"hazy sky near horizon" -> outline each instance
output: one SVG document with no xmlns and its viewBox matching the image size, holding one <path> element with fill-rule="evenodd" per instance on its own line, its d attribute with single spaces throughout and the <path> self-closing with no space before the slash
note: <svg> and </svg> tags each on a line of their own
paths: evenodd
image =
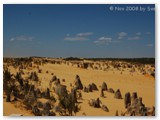
<svg viewBox="0 0 160 120">
<path fill-rule="evenodd" d="M 51 5 L 44 4 L 40 5 L 24 4 L 4 4 L 3 7 L 3 51 L 4 57 L 20 57 L 33 56 L 56 57 L 112 57 L 116 58 L 145 57 L 155 57 L 155 11 L 151 8 L 154 8 L 154 5 L 143 5 L 127 4 L 123 5 L 99 4 L 86 5 L 82 4 L 76 5 L 67 5 L 49 4 Z M 145 11 L 142 11 L 142 8 L 145 8 Z"/>
</svg>

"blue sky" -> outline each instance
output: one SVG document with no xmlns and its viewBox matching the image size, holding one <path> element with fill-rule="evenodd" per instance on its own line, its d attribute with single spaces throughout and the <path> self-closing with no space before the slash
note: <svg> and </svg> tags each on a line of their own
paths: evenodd
<svg viewBox="0 0 160 120">
<path fill-rule="evenodd" d="M 33 56 L 56 57 L 103 57 L 122 58 L 145 57 L 155 57 L 155 11 L 150 9 L 155 7 L 153 5 L 127 5 L 111 5 L 107 4 L 91 5 L 52 5 L 43 4 L 41 5 L 34 5 L 20 4 L 18 5 L 14 4 L 8 5 L 3 5 L 3 53 L 5 57 L 20 57 Z M 127 6 L 136 7 L 136 11 L 126 11 Z M 145 11 L 140 11 L 140 7 L 145 9 Z M 116 8 L 119 8 L 125 9 L 121 11 Z"/>
</svg>

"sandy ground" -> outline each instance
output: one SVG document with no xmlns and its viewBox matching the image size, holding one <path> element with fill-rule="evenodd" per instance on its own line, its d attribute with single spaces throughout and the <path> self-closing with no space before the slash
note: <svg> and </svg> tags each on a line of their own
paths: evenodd
<svg viewBox="0 0 160 120">
<path fill-rule="evenodd" d="M 99 89 L 99 91 L 95 91 L 87 93 L 82 92 L 82 96 L 83 100 L 81 100 L 82 103 L 80 104 L 81 110 L 75 115 L 80 116 L 84 114 L 88 116 L 114 116 L 117 109 L 120 115 L 121 111 L 126 111 L 124 107 L 124 99 L 117 99 L 114 98 L 114 94 L 106 92 L 104 92 L 105 96 L 105 98 L 100 97 L 100 86 L 101 86 L 103 82 L 107 82 L 108 88 L 112 88 L 116 91 L 118 89 L 120 89 L 123 98 L 125 93 L 130 91 L 131 95 L 133 91 L 138 93 L 138 97 L 142 97 L 143 99 L 143 103 L 148 107 L 156 106 L 155 105 L 155 82 L 154 78 L 148 75 L 143 75 L 139 73 L 135 72 L 136 73 L 131 74 L 127 71 L 124 71 L 121 75 L 121 72 L 116 70 L 112 71 L 103 71 L 99 70 L 85 69 L 69 66 L 68 66 L 64 64 L 58 65 L 60 64 L 45 64 L 44 66 L 40 66 L 40 69 L 42 69 L 42 73 L 38 73 L 38 76 L 42 82 L 41 85 L 42 88 L 45 88 L 49 86 L 49 81 L 50 81 L 52 77 L 51 73 L 54 73 L 60 80 L 65 79 L 65 83 L 61 81 L 62 84 L 67 85 L 67 89 L 71 90 L 70 83 L 74 84 L 75 76 L 79 75 L 83 85 L 87 86 L 92 83 L 95 83 Z M 32 113 L 23 109 L 17 107 L 16 108 L 14 103 L 6 103 L 4 98 L 3 108 L 4 116 L 7 116 L 14 113 L 15 114 L 22 114 L 27 116 L 29 115 L 33 115 Z M 109 112 L 105 112 L 100 108 L 94 108 L 89 106 L 88 101 L 88 100 L 97 98 L 99 97 L 103 104 L 107 106 L 109 110 Z M 15 74 L 17 70 L 13 69 L 13 67 L 9 67 L 10 71 Z M 37 71 L 37 68 L 33 68 L 33 69 L 29 71 Z M 26 73 L 30 70 L 24 70 L 25 74 Z M 47 75 L 46 71 L 50 72 Z M 23 76 L 26 77 L 26 75 Z"/>
</svg>

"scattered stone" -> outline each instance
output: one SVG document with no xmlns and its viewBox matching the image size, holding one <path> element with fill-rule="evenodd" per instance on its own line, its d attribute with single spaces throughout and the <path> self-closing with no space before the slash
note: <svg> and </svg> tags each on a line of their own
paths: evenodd
<svg viewBox="0 0 160 120">
<path fill-rule="evenodd" d="M 100 108 L 101 101 L 100 101 L 98 97 L 96 100 L 92 99 L 89 101 L 89 105 L 95 108 Z"/>
<path fill-rule="evenodd" d="M 81 89 L 82 90 L 83 89 L 83 85 L 82 84 L 79 76 L 77 74 L 76 76 L 75 85 L 77 89 Z"/>
<path fill-rule="evenodd" d="M 30 77 L 29 75 L 29 79 L 33 80 L 34 81 L 38 81 L 39 79 L 36 72 L 31 72 Z"/>
<path fill-rule="evenodd" d="M 102 89 L 101 88 L 101 92 L 100 96 L 103 97 L 104 97 L 104 93 Z"/>
<path fill-rule="evenodd" d="M 51 82 L 53 82 L 57 80 L 57 77 L 54 75 L 50 81 Z"/>
<path fill-rule="evenodd" d="M 41 116 L 42 115 L 40 111 L 37 106 L 33 106 L 35 107 L 32 107 L 32 113 L 36 116 Z"/>
<path fill-rule="evenodd" d="M 115 116 L 120 116 L 118 114 L 118 110 L 116 110 Z"/>
<path fill-rule="evenodd" d="M 76 95 L 77 90 L 78 89 L 74 88 L 71 90 L 71 94 L 72 100 L 74 103 L 77 103 L 77 93 Z"/>
<path fill-rule="evenodd" d="M 11 102 L 10 98 L 10 94 L 7 94 L 6 101 L 7 102 Z"/>
<path fill-rule="evenodd" d="M 62 108 L 60 106 L 56 105 L 54 108 L 55 112 L 60 112 Z"/>
<path fill-rule="evenodd" d="M 50 89 L 48 87 L 45 92 L 45 97 L 46 99 L 50 99 Z"/>
<path fill-rule="evenodd" d="M 84 92 L 88 92 L 88 90 L 85 86 L 83 90 Z"/>
<path fill-rule="evenodd" d="M 92 92 L 92 86 L 93 85 L 89 84 L 87 90 L 88 88 L 88 92 Z"/>
<path fill-rule="evenodd" d="M 42 69 L 38 69 L 38 73 L 42 73 Z"/>
<path fill-rule="evenodd" d="M 114 88 L 109 88 L 107 91 L 110 93 L 114 93 L 116 92 L 112 89 Z"/>
<path fill-rule="evenodd" d="M 102 106 L 101 108 L 103 108 L 101 109 L 107 112 L 109 112 L 109 110 L 107 106 L 103 105 Z"/>
<path fill-rule="evenodd" d="M 61 97 L 65 97 L 68 96 L 67 90 L 65 85 L 62 85 L 61 84 L 57 85 L 57 87 L 55 88 L 55 92 L 61 99 Z"/>
<path fill-rule="evenodd" d="M 52 111 L 50 111 L 49 114 L 49 116 L 56 116 L 56 113 Z"/>
<path fill-rule="evenodd" d="M 132 111 L 130 115 L 131 116 L 136 116 L 136 115 L 135 111 Z"/>
<path fill-rule="evenodd" d="M 151 113 L 152 116 L 155 116 L 155 107 L 153 106 Z"/>
<path fill-rule="evenodd" d="M 128 108 L 129 105 L 130 107 L 131 103 L 131 96 L 129 92 L 128 91 L 125 95 L 124 104 L 125 104 L 125 108 Z"/>
<path fill-rule="evenodd" d="M 35 94 L 37 98 L 41 98 L 41 92 L 39 88 L 38 88 L 35 90 Z"/>
<path fill-rule="evenodd" d="M 137 92 L 133 92 L 132 95 L 131 100 L 133 104 L 138 97 Z"/>
<path fill-rule="evenodd" d="M 86 113 L 84 112 L 81 114 L 84 116 L 86 116 Z"/>
<path fill-rule="evenodd" d="M 130 116 L 147 116 L 149 114 L 148 110 L 145 106 L 142 101 L 142 98 L 141 97 L 137 98 L 136 98 L 133 103 L 129 106 L 128 105 L 127 112 L 130 113 Z"/>
<path fill-rule="evenodd" d="M 96 85 L 97 84 L 92 83 L 91 86 L 92 86 L 92 90 L 94 90 L 98 91 L 98 89 Z"/>
<path fill-rule="evenodd" d="M 102 84 L 102 89 L 103 91 L 107 91 L 108 89 L 107 85 L 104 81 Z"/>
<path fill-rule="evenodd" d="M 121 112 L 121 116 L 125 116 L 125 112 Z"/>
<path fill-rule="evenodd" d="M 56 86 L 60 84 L 60 79 L 56 79 L 55 84 Z"/>
<path fill-rule="evenodd" d="M 65 82 L 65 79 L 62 79 L 62 82 Z"/>
<path fill-rule="evenodd" d="M 77 99 L 82 99 L 82 93 L 79 91 L 77 94 Z"/>
<path fill-rule="evenodd" d="M 121 93 L 119 89 L 117 89 L 116 93 L 115 91 L 115 96 L 113 96 L 117 99 L 122 99 L 122 97 Z"/>
</svg>

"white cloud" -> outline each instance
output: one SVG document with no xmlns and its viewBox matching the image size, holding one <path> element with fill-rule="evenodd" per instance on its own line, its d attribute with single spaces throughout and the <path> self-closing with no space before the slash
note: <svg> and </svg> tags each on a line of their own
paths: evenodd
<svg viewBox="0 0 160 120">
<path fill-rule="evenodd" d="M 84 33 L 79 33 L 75 36 L 82 36 L 80 37 L 84 36 L 88 36 L 93 35 L 93 32 L 86 32 Z"/>
<path fill-rule="evenodd" d="M 122 41 L 118 40 L 113 40 L 110 42 L 115 43 L 120 43 Z"/>
<path fill-rule="evenodd" d="M 149 47 L 153 47 L 153 44 L 148 44 L 145 46 Z"/>
<path fill-rule="evenodd" d="M 110 41 L 113 39 L 109 37 L 100 37 L 99 40 L 103 40 Z"/>
<path fill-rule="evenodd" d="M 82 41 L 89 40 L 89 38 L 88 37 L 94 34 L 92 33 L 94 32 L 86 32 L 82 33 L 78 33 L 72 36 L 70 34 L 66 34 L 66 38 L 65 36 L 64 40 L 69 41 Z"/>
<path fill-rule="evenodd" d="M 15 38 L 11 38 L 10 40 L 11 42 L 15 40 Z"/>
<path fill-rule="evenodd" d="M 107 44 L 107 45 L 112 42 L 112 38 L 108 37 L 100 37 L 98 40 L 94 41 L 94 43 L 99 45 L 100 44 Z"/>
<path fill-rule="evenodd" d="M 85 37 L 81 37 L 75 36 L 77 37 L 65 37 L 64 40 L 69 41 L 84 41 L 89 39 Z"/>
<path fill-rule="evenodd" d="M 152 33 L 150 32 L 145 32 L 145 34 L 150 35 Z"/>
<path fill-rule="evenodd" d="M 137 32 L 136 35 L 138 35 L 138 36 L 143 34 L 141 32 Z"/>
<path fill-rule="evenodd" d="M 17 41 L 32 41 L 33 39 L 33 37 L 32 37 L 21 35 L 22 36 L 13 37 L 9 40 L 10 42 Z"/>
<path fill-rule="evenodd" d="M 117 43 L 122 42 L 118 40 L 114 40 L 110 37 L 99 37 L 101 38 L 97 38 L 99 39 L 93 42 L 97 45 L 109 45 L 111 43 Z"/>
<path fill-rule="evenodd" d="M 138 36 L 133 36 L 135 37 L 130 37 L 126 40 L 138 40 L 142 39 Z"/>
<path fill-rule="evenodd" d="M 125 37 L 119 36 L 118 39 L 123 39 Z"/>
<path fill-rule="evenodd" d="M 127 33 L 125 32 L 122 32 L 118 33 L 118 36 L 125 37 L 123 36 L 127 36 Z"/>
<path fill-rule="evenodd" d="M 127 33 L 125 32 L 121 32 L 119 33 L 118 34 L 118 39 L 122 39 L 127 36 Z"/>
<path fill-rule="evenodd" d="M 66 36 L 70 36 L 69 32 L 67 35 L 66 33 Z"/>
</svg>

